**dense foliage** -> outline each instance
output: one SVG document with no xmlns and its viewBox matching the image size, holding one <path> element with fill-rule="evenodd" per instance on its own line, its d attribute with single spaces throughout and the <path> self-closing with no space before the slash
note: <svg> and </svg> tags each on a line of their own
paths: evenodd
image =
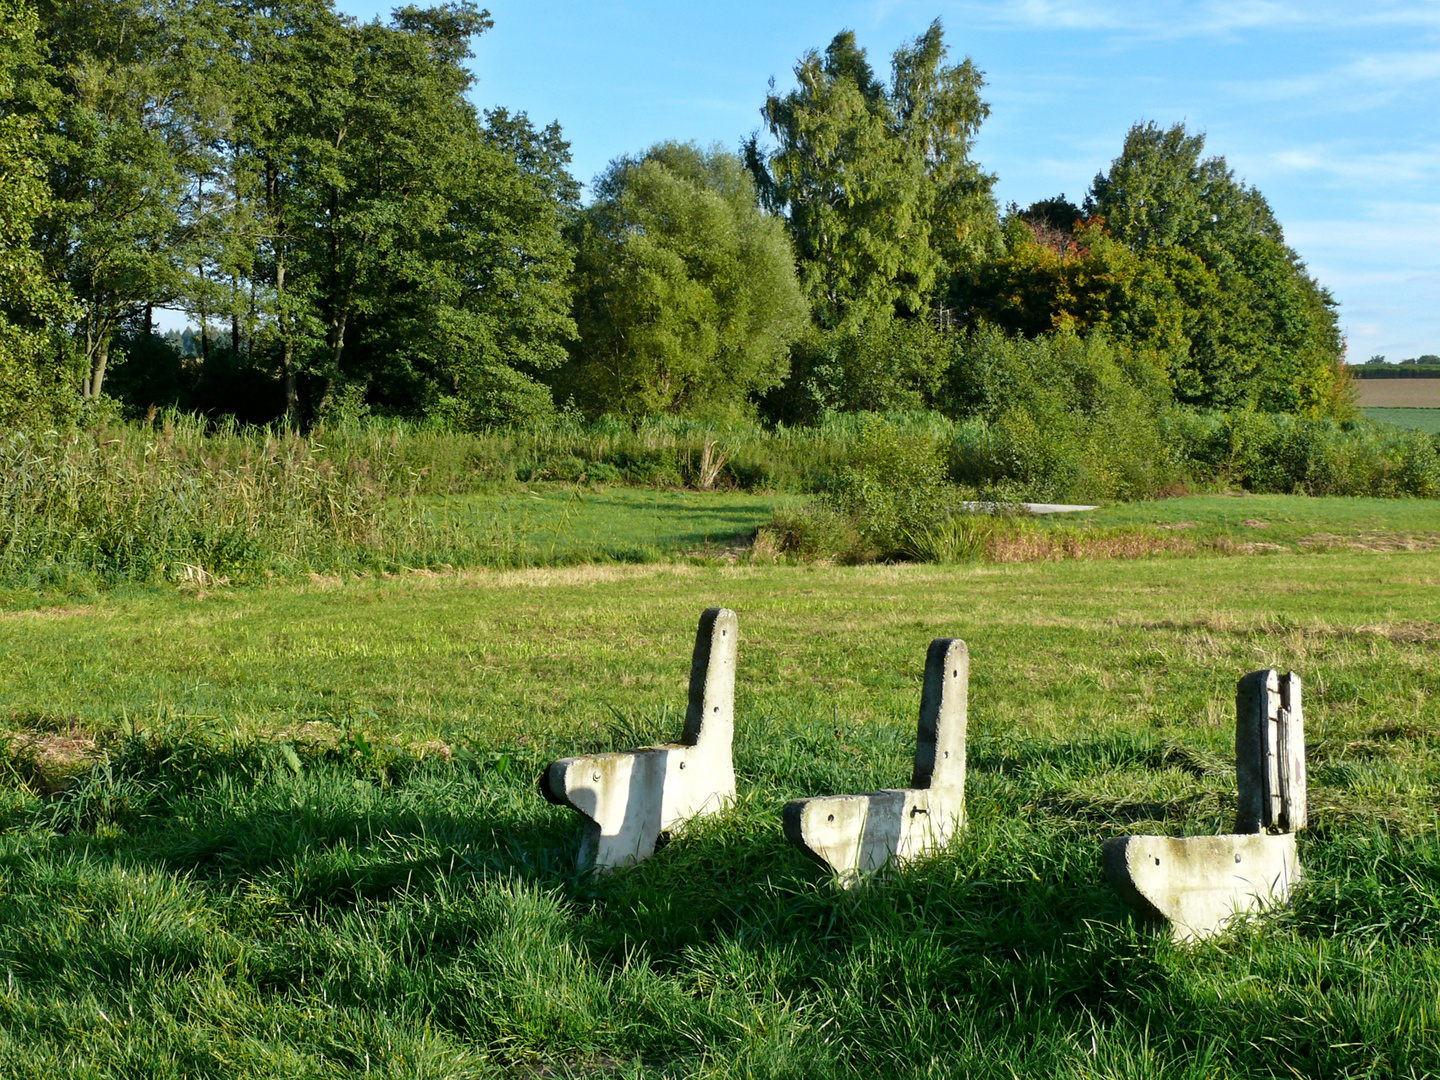
<svg viewBox="0 0 1440 1080">
<path fill-rule="evenodd" d="M 541 130 L 502 109 L 480 116 L 466 98 L 470 39 L 491 25 L 487 15 L 468 2 L 427 9 L 399 8 L 387 25 L 341 17 L 326 0 L 283 0 L 279 3 L 214 3 L 213 0 L 46 0 L 25 42 L 39 57 L 4 96 L 7 122 L 38 131 L 51 202 L 38 215 L 32 243 L 55 284 L 64 283 L 77 304 L 68 336 L 84 362 L 76 391 L 97 399 L 108 387 L 140 407 L 177 404 L 259 420 L 283 415 L 296 422 L 327 411 L 353 386 L 394 410 L 415 413 L 439 408 L 485 420 L 505 420 L 549 408 L 549 394 L 532 376 L 564 360 L 563 342 L 574 332 L 569 313 L 570 246 L 560 236 L 579 190 L 564 171 L 569 150 L 555 127 Z M 154 337 L 154 309 L 180 309 L 198 326 L 199 363 L 188 364 Z M 26 39 L 26 23 L 6 33 Z"/>
<path fill-rule="evenodd" d="M 0 253 L 0 424 L 14 424 L 23 420 L 53 421 L 67 403 L 62 381 L 67 369 L 61 340 L 52 333 L 66 313 L 66 297 L 57 283 L 45 275 L 40 255 L 31 242 L 38 220 L 53 207 L 44 179 L 43 160 L 37 138 L 40 120 L 32 113 L 0 109 Z M 41 62 L 35 42 L 37 19 L 21 0 L 0 0 L 0 101 L 13 99 Z"/>
<path fill-rule="evenodd" d="M 798 285 L 788 240 L 780 221 L 760 212 L 750 178 L 737 157 L 718 148 L 705 152 L 687 145 L 661 144 L 638 159 L 619 158 L 599 180 L 595 199 L 577 221 L 576 317 L 580 328 L 572 363 L 556 380 L 558 393 L 574 399 L 589 412 L 636 415 L 675 413 L 722 415 L 742 409 L 749 396 L 777 386 L 787 373 L 787 348 L 803 331 L 809 314 Z"/>
<path fill-rule="evenodd" d="M 1137 125 L 1078 206 L 1062 196 L 1001 213 L 972 147 L 988 111 L 982 73 L 969 57 L 954 63 L 939 21 L 895 51 L 883 78 L 849 30 L 797 61 L 794 87 L 763 98 L 763 129 L 741 144 L 741 154 L 671 142 L 613 161 L 583 206 L 562 132 L 500 107 L 481 113 L 472 103 L 471 41 L 493 21 L 470 0 L 396 9 L 388 21 L 356 22 L 325 0 L 5 0 L 0 53 L 0 138 L 7 166 L 0 182 L 0 362 L 6 377 L 1 420 L 66 417 L 83 402 L 117 398 L 133 416 L 164 407 L 300 426 L 372 412 L 470 428 L 544 422 L 558 409 L 636 417 L 659 414 L 812 423 L 837 412 L 929 409 L 1008 430 L 1049 428 L 1083 399 L 1063 390 L 1067 360 L 997 411 L 970 358 L 980 338 L 1045 366 L 1074 350 L 1055 335 L 1104 340 L 1120 382 L 1107 383 L 1151 431 L 1173 405 L 1344 418 L 1351 409 L 1333 298 L 1306 273 L 1265 200 L 1182 126 Z M 157 309 L 185 314 L 187 347 L 157 333 Z"/>
</svg>

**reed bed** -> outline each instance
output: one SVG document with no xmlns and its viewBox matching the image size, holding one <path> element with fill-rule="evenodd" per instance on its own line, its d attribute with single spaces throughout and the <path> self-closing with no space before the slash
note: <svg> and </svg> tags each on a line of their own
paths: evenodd
<svg viewBox="0 0 1440 1080">
<path fill-rule="evenodd" d="M 1440 492 L 1440 455 L 1431 436 L 1362 422 L 1344 426 L 1279 417 L 1176 414 L 1165 423 L 1162 443 L 1066 442 L 1065 430 L 1035 428 L 1022 440 L 1003 425 L 919 413 L 834 415 L 814 426 L 790 428 L 657 417 L 634 423 L 607 417 L 588 424 L 572 417 L 526 428 L 465 432 L 369 417 L 307 431 L 237 426 L 171 412 L 142 424 L 104 423 L 87 429 L 0 432 L 0 588 L 87 588 L 128 582 L 261 580 L 278 575 L 383 571 L 409 567 L 533 565 L 545 559 L 521 541 L 522 525 L 498 512 L 483 521 L 435 498 L 508 490 L 537 482 L 677 489 L 822 494 L 846 520 L 778 521 L 768 545 L 788 554 L 856 549 L 849 562 L 873 557 L 949 561 L 977 546 L 966 525 L 945 525 L 958 499 L 1064 501 L 1146 498 L 1169 491 L 1225 488 L 1318 494 L 1433 497 Z M 564 561 L 607 557 L 605 547 L 569 551 Z M 1077 557 L 1050 537 L 1051 557 Z"/>
<path fill-rule="evenodd" d="M 0 440 L 0 582 L 44 587 L 80 577 L 109 585 L 123 581 L 192 580 L 204 584 L 211 578 L 232 575 L 246 576 L 354 562 L 360 552 L 383 552 L 392 542 L 383 481 L 364 458 L 323 454 L 313 442 L 295 433 L 259 430 L 207 432 L 200 423 L 180 421 L 151 426 L 30 434 L 15 431 Z"/>
</svg>

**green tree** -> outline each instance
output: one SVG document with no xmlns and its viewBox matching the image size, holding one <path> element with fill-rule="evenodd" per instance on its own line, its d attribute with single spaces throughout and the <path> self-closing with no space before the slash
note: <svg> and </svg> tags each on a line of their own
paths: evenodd
<svg viewBox="0 0 1440 1080">
<path fill-rule="evenodd" d="M 1262 194 L 1237 180 L 1221 156 L 1202 158 L 1205 138 L 1178 124 L 1166 130 L 1150 122 L 1130 129 L 1120 156 L 1094 182 L 1086 206 L 1114 236 L 1166 277 L 1183 307 L 1184 348 L 1174 351 L 1171 375 L 1178 397 L 1194 404 L 1232 408 L 1248 404 L 1265 410 L 1320 415 L 1346 411 L 1343 347 L 1333 297 L 1308 274 L 1302 261 L 1285 243 L 1282 230 Z"/>
<path fill-rule="evenodd" d="M 890 86 L 878 80 L 850 30 L 837 34 L 823 53 L 808 52 L 794 69 L 798 87 L 784 95 L 769 94 L 761 114 L 777 146 L 767 155 L 753 136 L 745 148 L 745 158 L 767 207 L 785 216 L 794 238 L 801 279 L 820 327 L 829 330 L 894 316 L 913 317 L 926 311 L 951 264 L 959 264 L 983 251 L 994 231 L 993 180 L 969 159 L 973 138 L 989 109 L 979 97 L 984 78 L 970 60 L 948 66 L 942 28 L 937 20 L 919 39 L 894 53 Z"/>
<path fill-rule="evenodd" d="M 496 110 L 487 114 L 484 127 L 466 133 L 454 176 L 446 225 L 425 245 L 426 276 L 393 295 L 385 313 L 370 320 L 367 341 L 371 377 L 391 401 L 408 400 L 427 408 L 447 398 L 462 419 L 474 424 L 500 424 L 545 414 L 554 408 L 549 388 L 537 379 L 567 362 L 565 343 L 576 335 L 570 308 L 573 249 L 563 233 L 576 211 L 579 187 L 567 172 L 570 151 L 556 123 L 537 131 L 525 115 Z"/>
<path fill-rule="evenodd" d="M 25 93 L 27 81 L 32 88 L 43 64 L 36 40 L 38 21 L 27 0 L 0 0 L 0 424 L 53 420 L 67 413 L 75 393 L 66 384 L 67 369 L 54 332 L 68 315 L 68 298 L 63 288 L 48 275 L 33 241 L 37 221 L 48 211 L 50 203 L 38 137 L 40 124 L 33 95 Z"/>
<path fill-rule="evenodd" d="M 374 22 L 352 29 L 339 59 L 351 67 L 348 83 L 319 120 L 327 151 L 317 161 L 308 218 L 316 222 L 306 254 L 325 328 L 325 346 L 318 363 L 322 386 L 319 408 L 323 411 L 341 379 L 351 321 L 383 311 L 396 287 L 412 286 L 428 272 L 425 242 L 444 228 L 451 206 L 450 198 L 465 136 L 474 126 L 474 112 L 462 96 L 472 80 L 461 64 L 469 55 L 468 40 L 490 26 L 488 16 L 469 1 L 435 9 L 401 8 L 390 26 Z"/>
<path fill-rule="evenodd" d="M 86 359 L 81 394 L 94 399 L 104 391 L 112 341 L 124 322 L 150 306 L 178 298 L 191 257 L 186 206 L 197 195 L 193 180 L 206 170 L 196 158 L 207 139 L 195 133 L 202 122 L 188 62 L 196 53 L 173 47 L 191 10 L 179 0 L 111 0 L 99 5 L 80 0 L 42 0 L 39 13 L 55 105 L 41 137 L 54 199 L 40 234 L 50 272 L 67 281 L 79 307 L 73 334 Z"/>
<path fill-rule="evenodd" d="M 1169 358 L 1189 348 L 1184 331 L 1186 311 L 1175 286 L 1161 268 L 1109 234 L 1101 219 L 1087 219 L 1063 198 L 1039 202 L 1023 212 L 1013 207 L 1002 226 L 1002 253 L 976 266 L 954 285 L 952 300 L 965 323 L 987 322 L 1012 334 L 1035 335 L 1068 329 L 1082 333 L 1097 329 L 1138 349 Z"/>
<path fill-rule="evenodd" d="M 469 2 L 398 9 L 388 23 L 358 24 L 336 14 L 327 0 L 245 0 L 231 36 L 233 131 L 228 147 L 237 212 L 229 217 L 233 294 L 244 302 L 249 348 L 270 356 L 284 388 L 285 412 L 292 422 L 327 410 L 342 391 L 387 411 L 414 414 L 446 402 L 447 411 L 482 423 L 515 419 L 551 408 L 549 392 L 533 375 L 565 361 L 563 341 L 574 332 L 568 309 L 571 250 L 561 234 L 579 190 L 565 171 L 569 150 L 556 125 L 537 132 L 525 117 L 498 110 L 482 121 L 465 96 L 474 81 L 465 66 L 471 39 L 491 26 L 488 14 Z"/>
<path fill-rule="evenodd" d="M 806 328 L 808 311 L 796 277 L 793 254 L 783 221 L 760 210 L 752 182 L 739 157 L 721 150 L 665 142 L 638 158 L 618 158 L 600 180 L 595 200 L 578 219 L 574 231 L 577 248 L 575 315 L 579 331 L 570 362 L 555 381 L 559 397 L 571 396 L 589 412 L 658 413 L 721 415 L 748 411 L 748 398 L 775 386 L 786 376 L 788 347 Z"/>
</svg>

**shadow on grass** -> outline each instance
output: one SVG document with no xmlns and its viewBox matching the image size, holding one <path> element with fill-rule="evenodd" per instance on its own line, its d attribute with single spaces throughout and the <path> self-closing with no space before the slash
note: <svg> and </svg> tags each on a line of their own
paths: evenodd
<svg viewBox="0 0 1440 1080">
<path fill-rule="evenodd" d="M 793 745 L 739 758 L 742 798 L 730 812 L 686 826 L 645 863 L 608 876 L 576 875 L 577 818 L 542 801 L 530 782 L 549 755 L 518 751 L 448 760 L 381 759 L 354 742 L 293 750 L 132 738 L 61 796 L 21 799 L 0 838 L 0 960 L 13 981 L 0 1022 L 34 1056 L 51 1029 L 93 1061 L 125 1062 L 93 1014 L 128 1016 L 133 1038 L 179 1023 L 195 1075 L 232 1075 L 201 1051 L 212 1024 L 217 1048 L 234 1055 L 236 1028 L 356 1072 L 398 1047 L 417 1061 L 427 1038 L 443 1038 L 455 1056 L 423 1075 L 469 1075 L 453 1063 L 476 1052 L 500 1070 L 598 1071 L 600 1062 L 628 1062 L 633 1074 L 770 1076 L 923 1075 L 939 1060 L 952 1075 L 1083 1075 L 1173 1076 L 1266 1073 L 1245 1064 L 1255 1046 L 1285 1055 L 1303 1075 L 1361 1073 L 1379 1045 L 1393 1074 L 1437 1063 L 1431 1030 L 1440 966 L 1429 954 L 1440 922 L 1440 844 L 1318 832 L 1307 852 L 1314 884 L 1282 918 L 1191 953 L 1134 929 L 1101 878 L 1098 851 L 1105 824 L 1122 831 L 1127 814 L 1075 813 L 1037 797 L 1057 775 L 1083 779 L 1118 762 L 1154 761 L 1143 735 L 1078 744 L 1062 755 L 1018 745 L 976 747 L 967 831 L 943 852 L 848 892 L 835 887 L 780 836 L 778 809 L 786 796 L 879 787 L 906 740 L 898 729 L 868 732 L 860 754 L 820 725 L 798 728 Z M 162 1054 L 170 1036 L 155 1035 L 146 1054 Z"/>
</svg>

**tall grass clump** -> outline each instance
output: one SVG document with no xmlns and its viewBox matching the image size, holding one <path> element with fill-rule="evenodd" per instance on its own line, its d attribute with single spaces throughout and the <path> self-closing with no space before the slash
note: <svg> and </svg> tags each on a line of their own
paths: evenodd
<svg viewBox="0 0 1440 1080">
<path fill-rule="evenodd" d="M 160 425 L 32 434 L 12 432 L 0 440 L 0 583 L 47 587 L 79 577 L 108 584 L 124 581 L 205 580 L 217 576 L 255 577 L 270 571 L 337 565 L 361 551 L 383 547 L 386 519 L 382 489 L 364 459 L 323 457 L 310 441 L 294 433 L 205 431 L 202 423 L 181 418 Z"/>
<path fill-rule="evenodd" d="M 376 462 L 387 487 L 411 490 L 418 494 L 462 494 L 531 481 L 614 483 L 648 487 L 795 492 L 812 491 L 818 477 L 828 477 L 846 459 L 863 417 L 836 414 L 813 426 L 768 428 L 755 422 L 702 420 L 670 416 L 630 419 L 605 415 L 590 422 L 565 413 L 526 425 L 468 431 L 380 418 L 322 426 L 311 433 L 330 448 L 326 453 Z"/>
</svg>

